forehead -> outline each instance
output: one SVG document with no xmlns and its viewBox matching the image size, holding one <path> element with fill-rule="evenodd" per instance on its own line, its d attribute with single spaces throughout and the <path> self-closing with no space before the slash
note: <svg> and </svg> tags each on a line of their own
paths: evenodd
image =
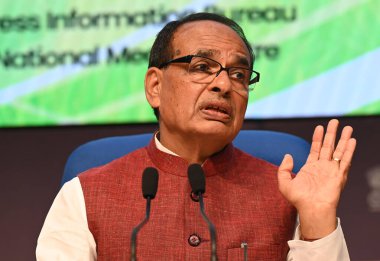
<svg viewBox="0 0 380 261">
<path fill-rule="evenodd" d="M 244 42 L 236 32 L 226 25 L 213 21 L 196 21 L 182 24 L 176 31 L 173 36 L 172 43 L 172 47 L 175 53 L 175 56 L 193 54 L 198 54 L 206 50 L 209 52 L 209 56 L 217 58 L 244 57 L 249 58 L 249 52 Z"/>
</svg>

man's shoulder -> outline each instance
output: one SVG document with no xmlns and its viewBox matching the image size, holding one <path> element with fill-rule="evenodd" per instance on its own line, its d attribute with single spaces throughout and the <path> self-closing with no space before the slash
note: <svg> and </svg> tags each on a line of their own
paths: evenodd
<svg viewBox="0 0 380 261">
<path fill-rule="evenodd" d="M 255 157 L 239 149 L 235 148 L 234 153 L 235 162 L 233 171 L 231 173 L 231 177 L 230 181 L 244 189 L 244 191 L 253 191 L 251 195 L 255 195 L 260 198 L 266 202 L 274 202 L 286 204 L 286 201 L 283 201 L 283 197 L 278 189 L 278 178 L 277 174 L 278 170 L 278 166 L 272 163 L 260 158 Z"/>
<path fill-rule="evenodd" d="M 235 148 L 234 151 L 234 159 L 233 170 L 231 174 L 236 182 L 240 183 L 244 186 L 249 186 L 253 185 L 254 187 L 258 186 L 272 186 L 277 188 L 277 176 L 278 166 L 272 163 L 260 158 L 258 158 L 239 149 Z"/>
<path fill-rule="evenodd" d="M 234 147 L 234 155 L 236 162 L 238 165 L 242 164 L 246 168 L 254 170 L 258 170 L 261 172 L 271 172 L 276 171 L 277 173 L 278 166 L 264 159 L 259 158 L 252 155 L 238 148 Z"/>
<path fill-rule="evenodd" d="M 147 161 L 148 155 L 146 147 L 143 147 L 115 159 L 110 162 L 100 166 L 95 167 L 85 171 L 78 175 L 81 182 L 93 179 L 99 180 L 104 179 L 115 178 L 115 176 L 123 175 L 125 173 L 131 172 L 130 170 L 136 171 L 142 164 Z"/>
</svg>

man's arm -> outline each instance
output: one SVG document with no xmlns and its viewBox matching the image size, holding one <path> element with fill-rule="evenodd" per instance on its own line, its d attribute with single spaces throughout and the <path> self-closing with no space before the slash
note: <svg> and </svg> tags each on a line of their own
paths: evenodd
<svg viewBox="0 0 380 261">
<path fill-rule="evenodd" d="M 88 228 L 85 204 L 81 186 L 78 178 L 75 178 L 64 185 L 56 197 L 48 214 L 38 239 L 36 253 L 36 257 L 38 261 L 63 260 L 96 260 L 96 244 L 92 235 Z"/>
<path fill-rule="evenodd" d="M 278 175 L 279 189 L 284 196 L 292 205 L 296 207 L 299 215 L 300 225 L 299 229 L 300 233 L 300 237 L 306 244 L 315 243 L 334 234 L 337 230 L 337 222 L 336 211 L 341 193 L 346 182 L 349 169 L 356 145 L 356 140 L 351 137 L 353 130 L 350 126 L 346 126 L 343 130 L 337 146 L 335 147 L 336 136 L 339 122 L 336 120 L 331 120 L 328 125 L 326 135 L 322 126 L 317 126 L 314 132 L 310 153 L 306 162 L 294 179 L 291 175 L 293 165 L 293 160 L 290 155 L 286 155 L 279 168 Z M 343 232 L 340 238 L 344 241 L 336 243 L 345 247 Z"/>
</svg>

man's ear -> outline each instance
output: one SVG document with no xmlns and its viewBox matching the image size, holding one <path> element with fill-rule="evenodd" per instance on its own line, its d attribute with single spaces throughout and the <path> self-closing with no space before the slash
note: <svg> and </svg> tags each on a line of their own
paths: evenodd
<svg viewBox="0 0 380 261">
<path fill-rule="evenodd" d="M 150 67 L 146 73 L 145 78 L 145 94 L 148 101 L 152 108 L 158 108 L 160 105 L 160 95 L 162 83 L 162 71 L 159 69 L 155 67 Z"/>
</svg>

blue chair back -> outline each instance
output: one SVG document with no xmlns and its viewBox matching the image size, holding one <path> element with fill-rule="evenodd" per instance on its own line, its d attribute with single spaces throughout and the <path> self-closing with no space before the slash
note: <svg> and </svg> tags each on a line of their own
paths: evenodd
<svg viewBox="0 0 380 261">
<path fill-rule="evenodd" d="M 261 158 L 278 166 L 281 162 L 285 154 L 291 154 L 294 159 L 294 168 L 293 170 L 296 174 L 306 161 L 310 148 L 310 144 L 301 138 L 290 134 L 280 132 L 259 130 L 241 130 L 233 142 L 236 147 L 258 158 Z M 103 138 L 91 141 L 80 146 L 71 153 L 65 166 L 64 173 L 61 183 L 61 185 L 75 177 L 80 173 L 91 168 L 103 165 L 115 159 L 147 145 L 152 137 L 151 133 L 147 134 L 143 134 L 124 136 L 119 136 Z"/>
</svg>

